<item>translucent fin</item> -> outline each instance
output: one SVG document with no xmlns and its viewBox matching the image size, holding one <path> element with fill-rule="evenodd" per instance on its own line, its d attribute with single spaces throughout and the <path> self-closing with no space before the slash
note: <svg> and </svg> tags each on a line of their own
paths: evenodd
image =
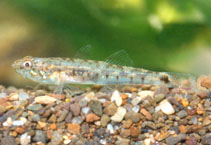
<svg viewBox="0 0 211 145">
<path fill-rule="evenodd" d="M 115 53 L 111 55 L 105 59 L 105 62 L 118 65 L 125 66 L 133 66 L 134 64 L 132 60 L 129 56 L 125 50 L 121 50 L 119 51 L 118 51 Z"/>
<path fill-rule="evenodd" d="M 171 80 L 173 83 L 183 87 L 190 88 L 194 88 L 196 87 L 197 75 L 189 74 L 185 73 L 169 72 L 164 72 L 166 73 L 170 76 Z"/>
<path fill-rule="evenodd" d="M 79 49 L 78 51 L 77 49 L 75 56 L 74 54 L 74 58 L 85 59 L 93 60 L 94 58 L 94 52 L 93 47 L 89 44 L 84 46 L 80 48 Z"/>
</svg>

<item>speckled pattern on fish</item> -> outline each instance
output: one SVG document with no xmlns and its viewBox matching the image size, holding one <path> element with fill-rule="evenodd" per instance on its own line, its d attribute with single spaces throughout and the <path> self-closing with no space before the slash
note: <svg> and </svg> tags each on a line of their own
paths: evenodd
<svg viewBox="0 0 211 145">
<path fill-rule="evenodd" d="M 61 58 L 40 58 L 27 56 L 23 58 L 15 61 L 12 65 L 15 70 L 23 76 L 37 82 L 45 84 L 54 84 L 58 85 L 65 84 L 90 84 L 109 85 L 122 84 L 120 85 L 135 84 L 146 84 L 155 85 L 168 84 L 171 80 L 169 75 L 167 73 L 159 72 L 155 72 L 143 69 L 117 65 L 108 63 L 102 61 L 88 60 L 79 59 Z"/>
</svg>

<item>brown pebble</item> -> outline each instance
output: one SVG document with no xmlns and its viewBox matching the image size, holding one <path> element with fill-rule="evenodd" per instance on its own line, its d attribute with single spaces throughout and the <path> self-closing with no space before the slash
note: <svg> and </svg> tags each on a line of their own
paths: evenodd
<svg viewBox="0 0 211 145">
<path fill-rule="evenodd" d="M 131 127 L 130 129 L 130 133 L 132 137 L 137 137 L 141 132 L 139 128 L 137 127 Z"/>
<path fill-rule="evenodd" d="M 209 89 L 211 88 L 211 77 L 205 77 L 201 82 L 201 86 L 206 88 Z"/>
<path fill-rule="evenodd" d="M 15 130 L 17 133 L 22 134 L 25 132 L 25 128 L 23 127 L 17 127 Z"/>
<path fill-rule="evenodd" d="M 92 122 L 96 121 L 100 119 L 100 117 L 99 117 L 93 113 L 91 113 L 87 115 L 86 118 L 86 122 Z"/>
<path fill-rule="evenodd" d="M 127 138 L 130 134 L 130 129 L 124 129 L 120 132 L 120 136 L 124 138 Z"/>
<path fill-rule="evenodd" d="M 130 128 L 133 122 L 131 119 L 127 119 L 126 121 L 123 121 L 123 128 Z"/>
<path fill-rule="evenodd" d="M 152 116 L 151 115 L 146 109 L 142 108 L 140 111 L 148 120 L 152 120 Z"/>
<path fill-rule="evenodd" d="M 75 103 L 70 105 L 70 109 L 72 112 L 74 116 L 78 116 L 80 113 L 80 107 L 78 103 Z"/>
<path fill-rule="evenodd" d="M 193 136 L 192 136 L 188 138 L 185 143 L 188 145 L 196 145 L 197 143 L 197 139 Z"/>
<path fill-rule="evenodd" d="M 80 134 L 80 125 L 78 124 L 67 124 L 67 128 L 70 133 L 75 134 Z"/>
<path fill-rule="evenodd" d="M 179 127 L 180 132 L 185 134 L 185 132 L 186 134 L 189 128 L 189 126 L 181 125 Z"/>
</svg>

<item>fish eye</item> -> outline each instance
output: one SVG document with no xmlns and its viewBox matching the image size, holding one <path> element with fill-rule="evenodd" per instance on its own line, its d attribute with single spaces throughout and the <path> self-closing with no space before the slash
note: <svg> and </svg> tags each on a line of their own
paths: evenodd
<svg viewBox="0 0 211 145">
<path fill-rule="evenodd" d="M 25 61 L 27 62 L 24 62 L 23 66 L 26 68 L 28 68 L 28 69 L 32 67 L 32 65 L 30 61 Z"/>
</svg>

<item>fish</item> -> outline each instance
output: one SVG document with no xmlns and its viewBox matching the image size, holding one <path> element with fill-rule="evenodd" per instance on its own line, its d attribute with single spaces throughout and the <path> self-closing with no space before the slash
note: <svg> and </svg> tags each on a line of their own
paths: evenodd
<svg viewBox="0 0 211 145">
<path fill-rule="evenodd" d="M 104 61 L 88 60 L 86 59 L 70 58 L 53 57 L 43 58 L 29 56 L 24 57 L 24 58 L 16 60 L 12 65 L 16 72 L 24 77 L 36 82 L 43 84 L 56 85 L 77 84 L 100 85 L 139 85 L 143 84 L 152 85 L 161 85 L 163 84 L 170 85 L 173 80 L 171 76 L 167 73 L 163 72 L 157 72 L 144 69 L 127 66 L 123 66 L 116 64 L 109 63 Z"/>
</svg>

